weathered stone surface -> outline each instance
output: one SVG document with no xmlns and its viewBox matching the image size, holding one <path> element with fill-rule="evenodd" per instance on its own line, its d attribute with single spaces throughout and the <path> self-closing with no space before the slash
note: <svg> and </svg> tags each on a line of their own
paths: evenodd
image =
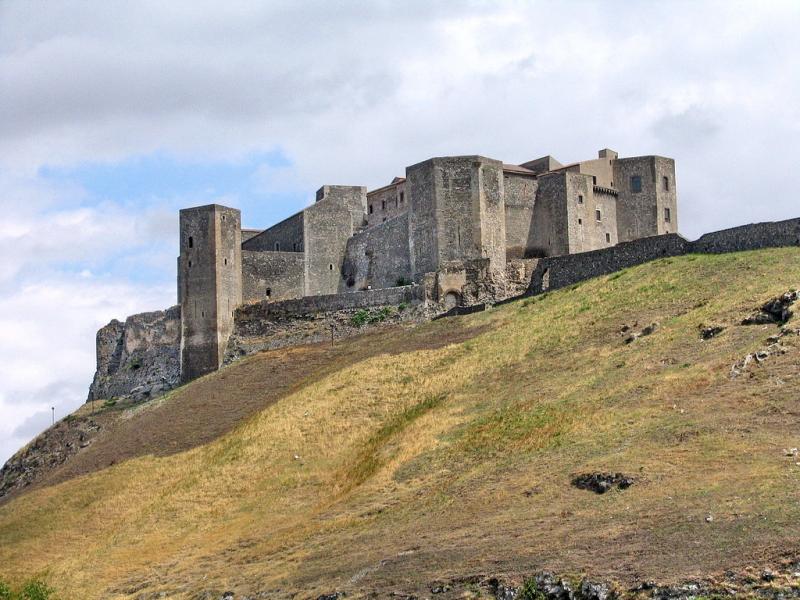
<svg viewBox="0 0 800 600">
<path fill-rule="evenodd" d="M 178 385 L 180 377 L 180 348 L 181 312 L 178 306 L 166 310 L 139 314 L 128 317 L 124 324 L 115 319 L 97 332 L 97 369 L 90 388 L 87 401 L 126 397 L 136 400 L 142 400 L 157 396 Z"/>
</svg>

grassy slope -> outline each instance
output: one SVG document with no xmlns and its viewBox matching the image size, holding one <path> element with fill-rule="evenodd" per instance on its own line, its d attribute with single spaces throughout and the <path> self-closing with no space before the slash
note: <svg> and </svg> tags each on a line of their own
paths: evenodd
<svg viewBox="0 0 800 600">
<path fill-rule="evenodd" d="M 729 379 L 731 363 L 759 347 L 776 328 L 735 326 L 753 306 L 800 283 L 800 249 L 783 249 L 718 256 L 692 256 L 661 260 L 538 298 L 519 301 L 485 313 L 423 325 L 414 335 L 441 336 L 448 328 L 487 326 L 483 334 L 443 348 L 374 356 L 317 377 L 212 443 L 166 457 L 143 456 L 77 479 L 34 491 L 0 507 L 0 571 L 15 578 L 46 569 L 68 597 L 124 597 L 135 590 L 166 591 L 169 597 L 190 598 L 199 590 L 302 590 L 301 597 L 333 590 L 416 589 L 435 578 L 478 573 L 515 575 L 545 568 L 632 581 L 642 577 L 666 581 L 731 567 L 765 564 L 783 552 L 800 550 L 800 469 L 781 449 L 800 445 L 800 349 L 770 360 L 747 377 Z M 630 490 L 598 496 L 569 486 L 570 475 L 591 470 L 623 471 L 639 479 Z M 654 334 L 626 346 L 618 330 L 624 324 L 643 326 L 656 320 L 661 325 Z M 238 365 L 204 380 L 239 390 Z M 720 337 L 702 343 L 697 332 L 701 322 L 729 325 Z M 269 369 L 268 354 L 243 361 L 251 368 L 260 361 Z M 385 337 L 387 353 L 397 340 Z"/>
</svg>

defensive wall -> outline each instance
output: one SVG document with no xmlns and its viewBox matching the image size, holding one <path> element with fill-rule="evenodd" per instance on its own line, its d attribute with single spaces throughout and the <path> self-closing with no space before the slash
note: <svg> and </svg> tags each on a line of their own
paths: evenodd
<svg viewBox="0 0 800 600">
<path fill-rule="evenodd" d="M 607 274 L 663 257 L 683 255 L 693 253 L 724 253 L 777 247 L 800 246 L 800 218 L 782 221 L 751 224 L 706 234 L 692 243 L 677 234 L 666 234 L 624 242 L 609 248 L 584 253 L 540 259 L 532 274 L 530 284 L 525 295 L 532 295 L 565 287 L 589 279 Z"/>
<path fill-rule="evenodd" d="M 237 359 L 260 351 L 302 344 L 341 339 L 364 332 L 365 328 L 407 321 L 423 321 L 431 317 L 424 303 L 425 294 L 421 285 L 399 287 L 340 294 L 308 297 L 280 302 L 266 302 L 244 305 L 236 311 L 235 326 L 228 343 L 224 364 L 228 364 Z"/>
</svg>

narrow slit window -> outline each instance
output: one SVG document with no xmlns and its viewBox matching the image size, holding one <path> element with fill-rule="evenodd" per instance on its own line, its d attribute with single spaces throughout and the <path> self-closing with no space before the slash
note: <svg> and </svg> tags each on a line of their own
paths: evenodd
<svg viewBox="0 0 800 600">
<path fill-rule="evenodd" d="M 404 192 L 401 191 L 400 194 L 400 202 L 403 203 L 404 201 Z"/>
<path fill-rule="evenodd" d="M 224 258 L 224 265 L 227 265 L 228 263 L 227 258 Z"/>
<path fill-rule="evenodd" d="M 593 185 L 597 185 L 597 178 L 596 176 L 592 176 L 593 181 Z"/>
<path fill-rule="evenodd" d="M 582 225 L 582 220 L 580 217 L 578 220 L 578 224 L 581 225 Z"/>
<path fill-rule="evenodd" d="M 265 295 L 267 298 L 271 297 L 271 288 L 266 288 Z"/>
<path fill-rule="evenodd" d="M 333 271 L 333 264 L 331 264 L 333 263 L 329 264 L 329 270 L 332 271 Z"/>
<path fill-rule="evenodd" d="M 605 235 L 606 239 L 606 242 L 609 243 L 611 242 L 610 233 L 606 233 Z"/>
<path fill-rule="evenodd" d="M 600 222 L 602 219 L 601 211 L 599 209 L 595 211 L 596 221 Z"/>
<path fill-rule="evenodd" d="M 670 223 L 671 221 L 671 210 L 669 207 L 665 207 L 664 210 L 664 218 L 665 222 Z"/>
<path fill-rule="evenodd" d="M 369 207 L 369 214 L 373 214 L 374 210 L 374 208 L 372 204 L 370 204 Z"/>
<path fill-rule="evenodd" d="M 662 180 L 663 184 L 663 190 L 665 191 L 669 191 L 670 187 L 669 181 L 669 177 L 668 176 L 664 176 Z"/>
<path fill-rule="evenodd" d="M 193 237 L 191 236 L 189 236 L 188 241 L 188 246 L 189 248 L 193 248 Z"/>
<path fill-rule="evenodd" d="M 582 195 L 578 195 L 578 196 L 577 200 L 578 204 L 583 204 L 584 200 Z"/>
<path fill-rule="evenodd" d="M 384 200 L 382 200 L 382 210 L 385 210 L 386 208 L 386 201 Z"/>
<path fill-rule="evenodd" d="M 275 251 L 280 251 L 280 244 L 279 242 L 275 242 L 274 247 Z"/>
</svg>

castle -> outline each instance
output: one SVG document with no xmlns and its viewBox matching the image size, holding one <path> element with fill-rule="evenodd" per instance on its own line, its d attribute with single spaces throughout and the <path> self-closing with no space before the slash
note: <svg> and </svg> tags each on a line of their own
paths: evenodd
<svg viewBox="0 0 800 600">
<path fill-rule="evenodd" d="M 277 302 L 303 297 L 341 295 L 408 286 L 421 286 L 425 299 L 443 308 L 503 299 L 528 286 L 530 273 L 525 261 L 595 251 L 633 240 L 677 232 L 678 220 L 674 160 L 657 156 L 621 158 L 612 150 L 602 149 L 597 158 L 563 166 L 550 155 L 515 166 L 481 156 L 438 157 L 407 167 L 404 177 L 396 177 L 387 185 L 369 192 L 362 186 L 325 185 L 318 190 L 314 204 L 263 231 L 241 229 L 241 211 L 215 204 L 180 210 L 180 255 L 178 259 L 178 299 L 180 306 L 180 379 L 185 382 L 221 367 L 238 308 L 249 303 Z"/>
</svg>

